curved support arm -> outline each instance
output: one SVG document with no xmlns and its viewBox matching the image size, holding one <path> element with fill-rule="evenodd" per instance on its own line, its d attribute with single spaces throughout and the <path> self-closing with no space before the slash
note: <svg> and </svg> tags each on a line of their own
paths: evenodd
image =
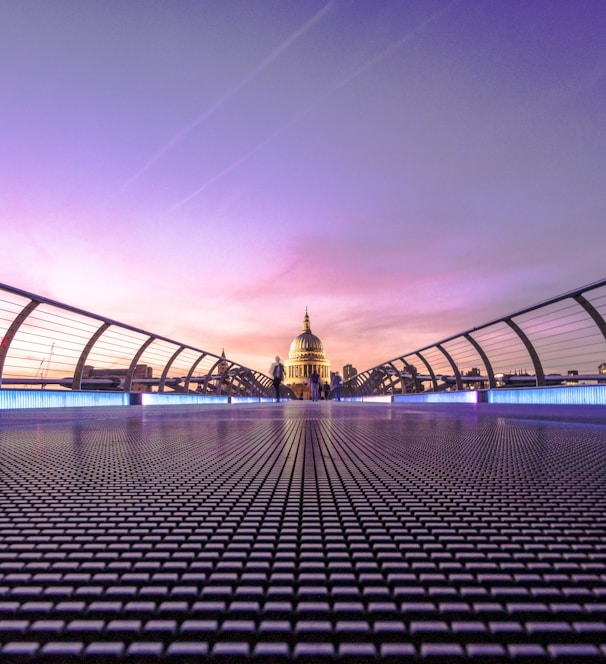
<svg viewBox="0 0 606 664">
<path fill-rule="evenodd" d="M 545 386 L 546 383 L 544 371 L 538 354 L 531 341 L 521 328 L 510 318 L 503 320 L 518 336 L 524 345 L 528 353 L 533 364 L 536 378 L 536 386 Z"/>
<path fill-rule="evenodd" d="M 415 367 L 408 362 L 406 360 L 403 356 L 400 360 L 408 372 L 411 373 L 414 385 L 414 392 L 417 393 L 421 391 L 420 386 L 420 382 L 417 376 L 417 371 Z M 405 378 L 401 377 L 401 385 L 402 395 L 406 392 L 404 379 Z"/>
<path fill-rule="evenodd" d="M 369 380 L 366 384 L 367 389 L 367 394 L 371 395 L 374 394 L 378 394 L 379 387 L 383 381 L 384 376 L 383 373 L 383 367 L 379 366 L 369 374 Z"/>
<path fill-rule="evenodd" d="M 463 388 L 460 372 L 453 359 L 447 351 L 443 348 L 441 344 L 436 344 L 436 348 L 441 351 L 446 358 L 450 365 L 453 371 L 455 378 L 456 382 L 457 390 L 462 390 Z"/>
<path fill-rule="evenodd" d="M 186 393 L 189 392 L 189 386 L 193 375 L 199 364 L 209 353 L 203 352 L 197 360 L 193 364 L 190 369 L 186 378 L 184 386 L 184 390 Z"/>
<path fill-rule="evenodd" d="M 124 386 L 124 392 L 130 392 L 132 388 L 133 378 L 135 370 L 140 358 L 145 351 L 151 344 L 156 338 L 152 336 L 148 338 L 134 355 L 126 375 Z"/>
<path fill-rule="evenodd" d="M 388 389 L 391 389 L 393 393 L 394 385 L 400 384 L 402 389 L 404 392 L 404 385 L 400 370 L 396 367 L 392 360 L 385 364 L 393 369 L 393 375 L 391 372 L 384 376 L 382 382 L 383 384 L 388 383 Z M 397 378 L 394 377 L 397 376 Z"/>
<path fill-rule="evenodd" d="M 9 349 L 14 337 L 21 326 L 26 319 L 31 313 L 40 303 L 39 301 L 32 300 L 25 306 L 13 321 L 4 336 L 0 345 L 0 387 L 1 385 L 5 361 L 8 354 Z"/>
<path fill-rule="evenodd" d="M 87 343 L 81 353 L 76 366 L 72 383 L 72 390 L 81 390 L 82 379 L 84 367 L 89 354 L 97 341 L 110 326 L 110 323 L 105 322 L 96 330 Z"/>
<path fill-rule="evenodd" d="M 605 339 L 606 339 L 606 322 L 604 319 L 591 303 L 581 294 L 574 295 L 574 299 L 590 316 L 599 329 Z"/>
<path fill-rule="evenodd" d="M 185 346 L 180 346 L 173 354 L 165 366 L 162 373 L 158 386 L 158 392 L 163 394 L 167 376 L 170 369 L 172 365 L 181 352 L 185 350 Z"/>
<path fill-rule="evenodd" d="M 418 351 L 414 354 L 416 354 L 425 366 L 430 376 L 432 381 L 433 391 L 438 391 L 438 385 L 436 377 L 432 367 L 423 355 Z"/>
<path fill-rule="evenodd" d="M 259 376 L 254 372 L 247 369 L 241 368 L 238 372 L 238 381 L 243 390 L 243 394 L 251 393 L 251 395 L 261 397 L 267 395 Z"/>
<path fill-rule="evenodd" d="M 206 377 L 204 382 L 203 393 L 206 394 L 208 389 L 208 385 L 214 370 L 219 364 L 222 360 L 224 358 L 218 358 L 216 361 L 209 370 Z"/>
<path fill-rule="evenodd" d="M 468 333 L 463 335 L 466 340 L 471 344 L 478 353 L 483 362 L 487 372 L 489 380 L 489 385 L 491 389 L 496 388 L 496 381 L 493 369 L 489 359 L 485 352 L 479 343 Z"/>
</svg>

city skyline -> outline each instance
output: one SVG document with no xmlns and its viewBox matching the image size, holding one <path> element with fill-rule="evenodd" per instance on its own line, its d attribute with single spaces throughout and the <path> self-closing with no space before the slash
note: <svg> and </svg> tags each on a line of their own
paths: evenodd
<svg viewBox="0 0 606 664">
<path fill-rule="evenodd" d="M 0 124 L 0 216 L 3 221 L 1 282 L 211 351 L 265 372 L 276 353 L 285 358 L 309 306 L 312 330 L 322 341 L 334 369 L 351 363 L 361 371 L 395 356 L 604 277 L 606 117 L 606 5 L 597 1 L 426 2 L 262 1 L 97 4 L 0 1 L 0 58 L 5 101 Z"/>
</svg>

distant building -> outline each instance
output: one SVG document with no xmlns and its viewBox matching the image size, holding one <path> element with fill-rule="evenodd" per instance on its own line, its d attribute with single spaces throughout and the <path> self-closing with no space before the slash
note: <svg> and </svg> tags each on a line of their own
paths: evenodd
<svg viewBox="0 0 606 664">
<path fill-rule="evenodd" d="M 326 357 L 322 342 L 311 330 L 309 315 L 306 308 L 302 331 L 291 343 L 288 359 L 284 363 L 286 376 L 284 383 L 294 391 L 298 398 L 302 395 L 305 400 L 310 398 L 309 376 L 316 370 L 320 376 L 321 382 L 330 382 L 330 362 Z"/>
<path fill-rule="evenodd" d="M 484 381 L 466 381 L 466 389 L 472 390 L 476 390 L 478 389 L 482 390 L 486 387 Z M 469 378 L 481 377 L 482 373 L 480 369 L 475 366 L 468 371 L 463 376 Z"/>
<path fill-rule="evenodd" d="M 230 364 L 226 358 L 224 348 L 219 361 L 216 366 L 216 372 L 217 376 L 216 380 L 215 391 L 216 395 L 220 395 L 224 393 L 229 393 L 230 386 L 226 374 Z"/>
<path fill-rule="evenodd" d="M 356 368 L 354 367 L 350 364 L 347 364 L 343 366 L 343 381 L 347 381 L 352 378 L 358 373 Z"/>
<path fill-rule="evenodd" d="M 223 349 L 216 369 L 217 373 L 222 374 L 226 372 L 229 367 L 229 363 L 227 359 L 226 358 L 224 349 Z"/>
<path fill-rule="evenodd" d="M 128 369 L 96 369 L 90 365 L 84 365 L 82 376 L 83 380 L 89 379 L 93 385 L 96 378 L 99 382 L 93 389 L 121 389 L 122 384 L 128 373 Z M 131 389 L 132 392 L 138 392 L 151 391 L 151 385 L 137 381 L 137 379 L 141 379 L 145 380 L 153 378 L 153 367 L 143 364 L 137 364 L 133 374 Z M 102 378 L 114 382 L 112 383 L 103 383 Z"/>
</svg>

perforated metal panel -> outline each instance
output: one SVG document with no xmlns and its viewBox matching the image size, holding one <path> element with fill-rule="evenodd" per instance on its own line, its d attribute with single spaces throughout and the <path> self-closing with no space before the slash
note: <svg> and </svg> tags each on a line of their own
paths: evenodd
<svg viewBox="0 0 606 664">
<path fill-rule="evenodd" d="M 56 661 L 164 660 L 169 661 L 362 661 L 597 661 L 606 656 L 606 435 L 600 409 L 567 410 L 579 421 L 556 420 L 544 409 L 481 406 L 399 406 L 296 402 L 197 409 L 185 407 L 67 409 L 3 413 L 0 431 L 0 646 L 3 657 L 29 661 L 41 656 Z"/>
</svg>

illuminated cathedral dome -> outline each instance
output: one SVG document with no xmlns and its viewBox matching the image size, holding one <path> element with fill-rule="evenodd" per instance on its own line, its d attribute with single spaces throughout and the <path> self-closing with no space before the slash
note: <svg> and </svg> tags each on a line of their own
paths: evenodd
<svg viewBox="0 0 606 664">
<path fill-rule="evenodd" d="M 310 354 L 322 354 L 318 359 L 325 359 L 323 345 L 320 339 L 311 332 L 310 325 L 309 316 L 306 310 L 303 330 L 301 334 L 294 338 L 291 344 L 289 354 L 289 359 L 304 359 L 300 356 L 307 356 Z"/>
<path fill-rule="evenodd" d="M 315 369 L 319 373 L 322 382 L 330 380 L 330 361 L 327 360 L 322 342 L 311 330 L 309 314 L 306 309 L 302 332 L 294 338 L 291 344 L 288 359 L 284 362 L 286 374 L 285 381 L 286 385 L 301 386 L 304 392 L 308 392 L 308 378 Z"/>
</svg>

